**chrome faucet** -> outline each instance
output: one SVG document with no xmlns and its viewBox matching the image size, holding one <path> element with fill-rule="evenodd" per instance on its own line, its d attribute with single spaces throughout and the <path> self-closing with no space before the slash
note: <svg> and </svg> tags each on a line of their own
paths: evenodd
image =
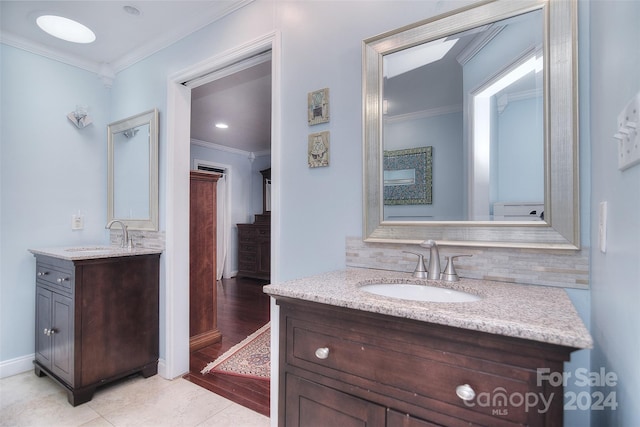
<svg viewBox="0 0 640 427">
<path fill-rule="evenodd" d="M 427 279 L 432 280 L 440 280 L 441 276 L 440 262 L 439 253 L 436 241 L 432 240 L 428 240 L 421 243 L 420 246 L 430 248 L 430 255 Z"/>
<path fill-rule="evenodd" d="M 110 220 L 105 227 L 105 229 L 111 229 L 111 228 L 114 223 L 119 223 L 122 228 L 123 232 L 121 244 L 120 246 L 123 248 L 130 248 L 132 247 L 132 243 L 129 238 L 127 227 L 122 221 L 118 220 Z"/>
</svg>

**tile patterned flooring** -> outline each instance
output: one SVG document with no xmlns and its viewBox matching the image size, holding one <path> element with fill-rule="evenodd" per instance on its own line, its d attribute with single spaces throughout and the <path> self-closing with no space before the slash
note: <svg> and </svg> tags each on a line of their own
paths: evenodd
<svg viewBox="0 0 640 427">
<path fill-rule="evenodd" d="M 155 427 L 167 426 L 192 427 L 267 427 L 271 424 L 269 418 L 237 404 L 183 379 L 167 380 L 158 375 L 145 379 L 139 375 L 131 377 L 97 390 L 92 400 L 76 407 L 69 405 L 63 390 L 47 377 L 39 378 L 31 371 L 0 380 L 0 426 L 51 427 L 69 427 L 73 426 L 100 427 L 118 426 Z"/>
</svg>

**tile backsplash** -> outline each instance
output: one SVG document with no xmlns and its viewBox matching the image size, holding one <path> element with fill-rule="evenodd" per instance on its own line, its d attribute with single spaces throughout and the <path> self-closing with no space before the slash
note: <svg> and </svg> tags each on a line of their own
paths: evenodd
<svg viewBox="0 0 640 427">
<path fill-rule="evenodd" d="M 129 230 L 129 235 L 132 239 L 135 247 L 139 247 L 153 249 L 165 249 L 165 231 L 151 231 Z M 110 244 L 116 246 L 120 244 L 122 237 L 122 231 L 119 229 L 115 229 L 110 231 Z"/>
<path fill-rule="evenodd" d="M 530 284 L 585 289 L 589 287 L 589 251 L 586 247 L 577 251 L 506 248 L 471 247 L 439 246 L 442 270 L 446 264 L 444 256 L 463 255 L 473 255 L 469 257 L 456 258 L 455 264 L 457 273 L 461 277 L 524 284 Z M 351 267 L 371 268 L 407 272 L 413 272 L 418 259 L 415 255 L 402 252 L 409 251 L 423 254 L 427 267 L 429 259 L 429 250 L 418 245 L 385 243 L 364 243 L 360 237 L 346 237 L 346 266 Z"/>
</svg>

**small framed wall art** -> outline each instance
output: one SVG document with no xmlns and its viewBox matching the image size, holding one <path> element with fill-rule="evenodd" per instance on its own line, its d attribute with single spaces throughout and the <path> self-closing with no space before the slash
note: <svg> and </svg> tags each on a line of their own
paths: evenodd
<svg viewBox="0 0 640 427">
<path fill-rule="evenodd" d="M 329 150 L 330 146 L 329 137 L 329 131 L 324 131 L 322 132 L 310 134 L 308 138 L 308 164 L 310 168 L 321 167 L 325 167 L 329 165 Z"/>
<path fill-rule="evenodd" d="M 314 125 L 329 122 L 329 88 L 326 88 L 308 93 L 308 121 L 309 125 Z"/>
</svg>

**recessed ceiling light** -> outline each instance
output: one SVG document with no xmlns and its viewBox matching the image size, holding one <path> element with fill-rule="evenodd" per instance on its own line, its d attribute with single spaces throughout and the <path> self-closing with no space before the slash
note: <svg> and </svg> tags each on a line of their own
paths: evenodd
<svg viewBox="0 0 640 427">
<path fill-rule="evenodd" d="M 96 40 L 94 32 L 82 24 L 70 19 L 53 15 L 41 15 L 36 20 L 37 25 L 44 31 L 53 36 L 69 42 L 80 43 L 90 43 Z"/>
<path fill-rule="evenodd" d="M 229 126 L 227 124 L 223 123 L 217 123 L 214 125 L 218 128 L 223 129 L 227 129 Z"/>
<path fill-rule="evenodd" d="M 141 14 L 140 10 L 133 6 L 128 5 L 124 5 L 123 8 L 125 12 L 131 15 L 138 16 Z"/>
</svg>

